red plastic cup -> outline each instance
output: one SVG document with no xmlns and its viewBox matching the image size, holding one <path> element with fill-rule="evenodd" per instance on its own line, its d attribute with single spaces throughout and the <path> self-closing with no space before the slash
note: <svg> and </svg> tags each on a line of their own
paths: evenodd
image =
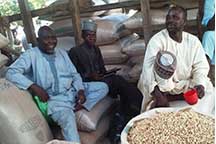
<svg viewBox="0 0 216 144">
<path fill-rule="evenodd" d="M 194 89 L 192 89 L 184 93 L 184 98 L 187 103 L 191 105 L 193 105 L 197 103 L 198 102 L 198 98 L 197 91 Z"/>
</svg>

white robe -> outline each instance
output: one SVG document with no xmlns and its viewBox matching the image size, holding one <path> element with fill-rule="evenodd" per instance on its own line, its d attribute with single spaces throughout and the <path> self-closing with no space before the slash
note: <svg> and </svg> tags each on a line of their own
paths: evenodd
<svg viewBox="0 0 216 144">
<path fill-rule="evenodd" d="M 211 113 L 214 108 L 214 89 L 207 75 L 209 70 L 209 66 L 203 49 L 201 43 L 198 38 L 186 32 L 183 32 L 182 37 L 182 41 L 183 42 L 179 43 L 170 38 L 167 30 L 164 29 L 153 36 L 149 42 L 147 48 L 144 60 L 142 72 L 138 83 L 138 87 L 144 96 L 142 106 L 142 112 L 146 110 L 147 105 L 152 98 L 150 94 L 154 89 L 157 84 L 162 92 L 168 91 L 172 94 L 178 94 L 186 91 L 191 88 L 192 88 L 196 85 L 203 85 L 205 88 L 205 96 L 196 103 L 198 104 L 192 105 L 200 111 L 206 113 Z M 167 80 L 160 78 L 155 72 L 153 67 L 157 53 L 161 50 L 169 51 L 175 55 L 177 60 L 177 66 L 175 72 L 171 78 Z M 184 106 L 189 105 L 184 101 L 180 101 L 176 102 L 170 103 L 171 106 Z"/>
</svg>

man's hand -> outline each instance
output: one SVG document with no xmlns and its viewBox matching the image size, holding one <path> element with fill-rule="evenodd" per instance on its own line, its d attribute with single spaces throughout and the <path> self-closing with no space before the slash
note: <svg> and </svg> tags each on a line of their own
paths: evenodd
<svg viewBox="0 0 216 144">
<path fill-rule="evenodd" d="M 85 103 L 86 99 L 85 95 L 84 94 L 84 90 L 79 90 L 77 94 L 76 102 L 77 104 L 81 104 Z"/>
<path fill-rule="evenodd" d="M 162 92 L 160 90 L 158 86 L 155 86 L 155 87 L 152 93 L 150 94 L 154 97 L 154 101 L 152 106 L 155 105 L 155 107 L 169 107 L 169 102 L 167 96 Z"/>
<path fill-rule="evenodd" d="M 207 29 L 210 30 L 215 30 L 215 14 L 209 21 L 207 25 Z"/>
<path fill-rule="evenodd" d="M 82 104 L 85 103 L 86 99 L 85 95 L 84 94 L 84 90 L 79 90 L 77 94 L 75 108 L 74 106 L 75 110 L 74 109 L 75 112 L 80 110 L 84 108 Z"/>
<path fill-rule="evenodd" d="M 49 97 L 49 96 L 45 90 L 39 86 L 35 84 L 32 84 L 28 89 L 34 96 L 38 96 L 42 102 L 44 102 L 48 101 Z"/>
<path fill-rule="evenodd" d="M 205 89 L 203 85 L 196 85 L 194 88 L 196 89 L 198 95 L 198 99 L 199 97 L 201 99 L 205 94 Z"/>
<path fill-rule="evenodd" d="M 99 74 L 95 72 L 94 73 L 90 73 L 89 76 L 89 78 L 93 80 L 97 80 L 98 81 L 103 79 L 103 74 Z"/>
</svg>

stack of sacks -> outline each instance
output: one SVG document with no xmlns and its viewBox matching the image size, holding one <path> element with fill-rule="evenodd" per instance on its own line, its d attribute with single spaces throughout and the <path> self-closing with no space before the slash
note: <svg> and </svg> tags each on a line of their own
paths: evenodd
<svg viewBox="0 0 216 144">
<path fill-rule="evenodd" d="M 139 78 L 140 73 L 141 73 L 144 55 L 145 43 L 143 39 L 140 39 L 138 35 L 134 33 L 134 34 L 129 35 L 118 40 L 118 41 L 111 45 L 101 46 L 100 47 L 106 66 L 107 69 L 111 69 L 116 67 L 122 69 L 116 73 L 122 76 L 127 80 L 131 82 L 136 82 Z"/>
<path fill-rule="evenodd" d="M 124 27 L 128 29 L 129 29 L 133 31 L 133 30 L 140 29 L 140 31 L 143 27 L 143 21 L 142 14 L 140 11 L 136 13 L 128 19 L 126 21 L 122 22 L 122 25 L 126 26 Z M 151 23 L 152 25 L 163 24 L 165 23 L 165 18 L 168 11 L 169 6 L 164 8 L 156 9 L 151 9 L 150 12 Z"/>
<path fill-rule="evenodd" d="M 62 4 L 69 6 L 69 0 L 58 0 L 48 6 L 48 8 L 53 9 L 57 8 L 55 9 L 59 10 L 54 13 L 50 13 L 46 15 L 40 16 L 40 19 L 43 19 L 51 21 L 55 21 L 65 19 L 71 19 L 70 9 L 69 11 L 68 7 L 61 7 Z M 102 5 L 107 4 L 102 0 L 79 0 L 78 2 L 81 10 L 84 9 L 94 6 Z M 103 14 L 107 11 L 102 10 L 104 11 L 99 11 L 86 13 L 82 13 L 81 12 L 80 17 L 87 17 L 98 16 Z"/>
<path fill-rule="evenodd" d="M 6 63 L 7 65 L 8 59 L 9 61 L 8 57 L 2 54 L 1 53 L 1 48 L 2 48 L 6 47 L 9 43 L 9 40 L 0 33 L 0 78 L 4 77 L 6 72 L 6 68 L 7 69 L 5 65 Z"/>
<path fill-rule="evenodd" d="M 142 13 L 139 11 L 125 21 L 122 22 L 121 25 L 128 29 L 132 31 L 143 31 L 143 22 Z M 154 9 L 150 9 L 150 13 L 151 23 L 153 26 L 157 25 L 161 25 L 165 24 L 165 21 L 168 10 L 171 5 L 160 8 Z M 198 5 L 198 2 L 194 2 L 193 0 L 188 1 L 190 2 L 185 2 L 189 5 L 186 7 L 190 8 L 187 10 L 187 20 L 190 21 L 196 20 L 197 16 L 198 10 L 196 6 L 197 3 Z M 170 3 L 173 4 L 179 3 L 181 2 L 175 2 L 177 3 Z M 144 19 L 145 21 L 145 18 Z"/>
</svg>

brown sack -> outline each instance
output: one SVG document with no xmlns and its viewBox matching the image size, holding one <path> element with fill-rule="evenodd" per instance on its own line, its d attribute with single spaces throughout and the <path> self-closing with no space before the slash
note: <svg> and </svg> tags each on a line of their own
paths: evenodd
<svg viewBox="0 0 216 144">
<path fill-rule="evenodd" d="M 8 57 L 2 54 L 1 53 L 0 51 L 0 70 L 6 63 L 7 65 L 8 59 L 9 61 Z"/>
<path fill-rule="evenodd" d="M 137 56 L 144 55 L 145 45 L 145 41 L 142 39 L 140 39 L 133 42 L 133 43 L 127 46 L 122 48 L 122 53 L 126 54 L 131 57 L 132 56 Z"/>
<path fill-rule="evenodd" d="M 120 64 L 125 62 L 126 60 L 127 62 L 128 57 L 127 55 L 122 53 L 121 50 L 121 46 L 119 42 L 118 42 L 108 45 L 99 46 L 100 49 L 103 56 L 104 62 L 106 64 Z"/>
<path fill-rule="evenodd" d="M 97 19 L 95 20 L 97 24 L 97 37 L 96 44 L 99 45 L 111 44 L 112 43 L 118 39 L 124 36 L 131 34 L 131 32 L 123 27 L 120 26 L 122 25 L 119 25 L 120 22 L 116 20 L 104 19 Z"/>
<path fill-rule="evenodd" d="M 89 132 L 85 132 L 79 131 L 79 133 L 81 141 L 82 144 L 95 144 L 103 138 L 105 137 L 108 131 L 110 123 L 110 117 L 108 114 L 107 116 L 103 116 L 100 122 L 99 123 L 99 124 L 96 131 Z"/>
<path fill-rule="evenodd" d="M 5 144 L 44 144 L 52 139 L 52 135 L 48 125 L 46 121 L 41 114 L 37 107 L 33 101 L 32 96 L 26 91 L 19 90 L 18 88 L 8 81 L 4 79 L 0 79 L 0 137 L 1 141 L 0 143 Z"/>
<path fill-rule="evenodd" d="M 109 97 L 107 96 L 104 98 L 96 104 L 90 112 L 89 112 L 85 110 L 81 110 L 77 112 L 76 113 L 76 117 L 77 125 L 78 129 L 82 131 L 86 131 L 88 132 L 96 130 L 97 128 L 98 123 L 102 116 L 107 114 L 108 111 L 110 107 L 113 103 L 113 100 Z"/>
<path fill-rule="evenodd" d="M 0 33 L 0 49 L 7 46 L 9 44 L 9 40 L 4 36 Z"/>
<path fill-rule="evenodd" d="M 142 13 L 140 12 L 138 12 L 136 13 L 125 21 L 121 23 L 128 29 L 135 29 L 142 28 L 143 26 L 143 22 Z M 165 18 L 167 14 L 168 10 L 168 8 L 165 8 L 161 9 L 152 9 L 150 10 L 151 24 L 153 25 L 160 24 L 164 24 L 165 22 Z"/>
</svg>

